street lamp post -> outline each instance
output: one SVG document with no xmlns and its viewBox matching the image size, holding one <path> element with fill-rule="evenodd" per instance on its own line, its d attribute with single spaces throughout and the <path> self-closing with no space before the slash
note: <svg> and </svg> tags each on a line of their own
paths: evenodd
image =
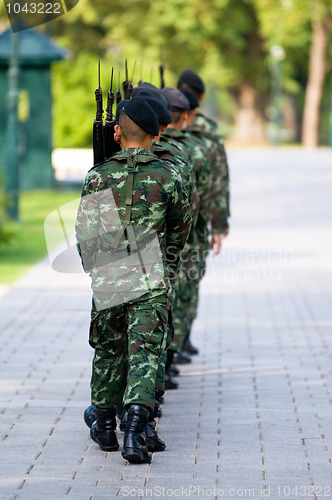
<svg viewBox="0 0 332 500">
<path fill-rule="evenodd" d="M 7 129 L 6 127 L 4 153 L 5 165 L 5 193 L 9 203 L 7 207 L 7 212 L 10 217 L 16 220 L 19 218 L 19 153 L 18 130 L 17 107 L 18 109 L 18 80 L 19 66 L 18 61 L 19 45 L 19 33 L 11 32 L 11 49 L 8 76 L 9 74 L 8 110 Z"/>
<path fill-rule="evenodd" d="M 282 123 L 282 109 L 281 105 L 282 91 L 282 62 L 286 56 L 284 49 L 280 46 L 276 45 L 270 49 L 270 53 L 272 57 L 271 74 L 272 79 L 271 86 L 272 119 L 273 126 L 272 135 L 272 143 L 276 145 L 280 144 L 281 129 Z"/>
</svg>

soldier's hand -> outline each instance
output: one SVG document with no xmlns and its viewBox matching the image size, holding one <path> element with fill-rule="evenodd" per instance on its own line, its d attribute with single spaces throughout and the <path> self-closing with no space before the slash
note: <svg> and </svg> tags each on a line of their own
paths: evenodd
<svg viewBox="0 0 332 500">
<path fill-rule="evenodd" d="M 213 255 L 215 256 L 219 254 L 221 250 L 222 244 L 223 235 L 212 235 L 212 239 L 211 241 L 210 248 L 214 250 Z"/>
</svg>

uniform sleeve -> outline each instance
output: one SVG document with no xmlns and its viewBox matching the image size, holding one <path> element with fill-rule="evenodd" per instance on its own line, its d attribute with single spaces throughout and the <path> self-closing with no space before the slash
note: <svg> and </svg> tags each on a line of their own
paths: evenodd
<svg viewBox="0 0 332 500">
<path fill-rule="evenodd" d="M 82 262 L 83 268 L 86 273 L 90 273 L 94 265 L 95 254 L 98 250 L 100 244 L 99 229 L 100 224 L 99 211 L 98 194 L 95 190 L 99 184 L 99 175 L 94 173 L 88 175 L 85 180 L 82 191 L 80 203 L 78 209 L 75 226 L 76 239 L 77 243 L 77 248 Z"/>
<path fill-rule="evenodd" d="M 171 271 L 171 281 L 175 281 L 181 254 L 190 232 L 192 223 L 192 219 L 189 195 L 187 191 L 184 187 L 180 176 L 177 174 L 174 179 L 174 186 L 166 216 L 166 262 Z"/>
<path fill-rule="evenodd" d="M 211 196 L 212 178 L 210 170 L 210 166 L 208 160 L 205 155 L 203 150 L 198 145 L 196 150 L 199 150 L 199 154 L 196 154 L 195 159 L 195 180 L 197 192 L 199 200 L 199 211 L 198 216 L 201 224 L 202 222 L 205 227 L 210 220 L 211 208 Z"/>
<path fill-rule="evenodd" d="M 218 134 L 216 137 L 216 144 L 217 148 L 216 155 L 216 159 L 213 170 L 212 191 L 212 205 L 211 216 L 212 234 L 228 233 L 228 217 L 230 216 L 229 173 L 227 159 L 222 137 Z"/>
</svg>

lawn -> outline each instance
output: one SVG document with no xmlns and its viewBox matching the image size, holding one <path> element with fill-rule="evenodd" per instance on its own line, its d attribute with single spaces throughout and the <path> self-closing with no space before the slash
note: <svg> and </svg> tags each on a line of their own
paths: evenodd
<svg viewBox="0 0 332 500">
<path fill-rule="evenodd" d="M 9 223 L 8 226 L 13 234 L 9 242 L 6 244 L 0 242 L 0 284 L 6 285 L 11 284 L 28 270 L 32 265 L 36 263 L 46 255 L 47 251 L 44 233 L 44 220 L 52 211 L 65 204 L 79 197 L 80 191 L 39 190 L 24 192 L 21 194 L 20 201 L 19 215 L 20 219 L 20 223 Z"/>
</svg>

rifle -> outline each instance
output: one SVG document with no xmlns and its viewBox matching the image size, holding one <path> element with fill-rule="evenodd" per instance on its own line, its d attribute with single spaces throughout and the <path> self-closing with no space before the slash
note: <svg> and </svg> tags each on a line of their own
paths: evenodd
<svg viewBox="0 0 332 500">
<path fill-rule="evenodd" d="M 121 100 L 122 100 L 122 96 L 120 86 L 120 73 L 119 71 L 118 87 L 118 89 L 116 93 L 116 104 L 118 105 Z"/>
<path fill-rule="evenodd" d="M 159 66 L 160 76 L 160 88 L 164 88 L 165 86 L 164 75 L 165 65 L 163 64 L 162 49 L 160 46 L 160 60 L 161 62 Z"/>
<path fill-rule="evenodd" d="M 140 70 L 140 81 L 139 79 L 138 86 L 139 86 L 141 85 L 143 81 L 142 78 L 142 61 L 141 59 Z"/>
<path fill-rule="evenodd" d="M 106 116 L 104 128 L 104 138 L 105 158 L 106 160 L 110 158 L 114 153 L 120 150 L 119 144 L 115 142 L 114 137 L 114 128 L 115 122 L 114 124 L 113 106 L 115 98 L 112 88 L 113 82 L 113 69 L 112 67 L 111 79 L 111 83 L 110 88 L 108 92 L 107 106 L 106 111 Z"/>
<path fill-rule="evenodd" d="M 131 79 L 128 84 L 127 95 L 129 95 L 128 99 L 129 98 L 130 99 L 132 94 L 133 88 L 133 79 L 135 71 L 136 65 L 136 61 L 135 59 L 133 70 Z"/>
<path fill-rule="evenodd" d="M 124 99 L 130 99 L 132 90 L 132 85 L 128 78 L 128 71 L 127 58 L 125 61 L 125 73 L 126 79 L 123 83 L 123 87 Z"/>
<path fill-rule="evenodd" d="M 103 128 L 103 99 L 102 90 L 100 84 L 100 61 L 99 59 L 98 68 L 98 87 L 95 92 L 95 98 L 97 106 L 96 115 L 93 126 L 93 147 L 94 161 L 94 165 L 101 163 L 105 161 L 104 139 Z"/>
</svg>

